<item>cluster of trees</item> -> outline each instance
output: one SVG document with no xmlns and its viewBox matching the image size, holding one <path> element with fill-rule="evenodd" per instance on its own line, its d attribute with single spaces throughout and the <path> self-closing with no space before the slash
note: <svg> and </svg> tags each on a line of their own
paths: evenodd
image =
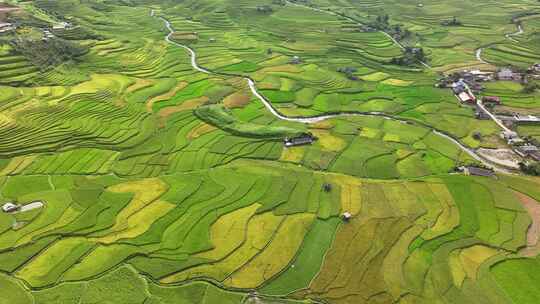
<svg viewBox="0 0 540 304">
<path fill-rule="evenodd" d="M 387 33 L 397 40 L 403 40 L 407 38 L 412 36 L 412 31 L 411 33 L 408 29 L 404 29 L 401 24 L 393 24 L 395 25 L 390 24 L 390 19 L 388 15 L 378 15 L 374 21 L 368 23 L 366 28 L 370 30 L 370 28 L 386 32 Z"/>
<path fill-rule="evenodd" d="M 26 26 L 31 27 L 46 27 L 50 24 L 33 16 L 29 14 L 19 14 L 15 16 L 10 15 L 7 19 L 7 23 L 8 22 L 18 27 Z"/>
<path fill-rule="evenodd" d="M 384 31 L 388 29 L 390 25 L 389 20 L 390 19 L 388 15 L 387 14 L 385 15 L 378 15 L 375 20 L 375 21 L 369 23 L 368 25 L 373 28 Z"/>
<path fill-rule="evenodd" d="M 525 84 L 522 90 L 523 93 L 530 94 L 535 92 L 539 87 L 537 83 L 530 81 Z"/>
<path fill-rule="evenodd" d="M 11 45 L 15 52 L 24 56 L 31 62 L 42 70 L 46 70 L 52 67 L 68 61 L 75 60 L 88 52 L 88 48 L 80 45 L 76 43 L 55 37 L 47 40 L 15 39 L 10 42 Z"/>
<path fill-rule="evenodd" d="M 404 51 L 402 56 L 392 58 L 390 62 L 392 64 L 404 66 L 412 66 L 416 65 L 420 62 L 424 62 L 428 60 L 427 59 L 424 51 L 423 48 L 419 47 L 405 47 Z"/>
<path fill-rule="evenodd" d="M 271 13 L 273 12 L 273 8 L 269 5 L 258 5 L 256 8 L 257 12 L 264 13 Z"/>
<path fill-rule="evenodd" d="M 520 169 L 526 174 L 536 176 L 540 176 L 540 162 L 525 163 L 521 162 L 520 164 L 519 162 Z"/>
<path fill-rule="evenodd" d="M 353 67 L 342 67 L 337 69 L 338 72 L 345 74 L 348 79 L 353 80 L 358 80 L 358 77 L 353 74 L 356 72 L 357 72 L 357 68 Z"/>
<path fill-rule="evenodd" d="M 453 16 L 453 18 L 449 20 L 445 20 L 441 21 L 441 25 L 446 26 L 461 26 L 462 24 L 462 22 L 455 17 L 457 16 Z"/>
</svg>

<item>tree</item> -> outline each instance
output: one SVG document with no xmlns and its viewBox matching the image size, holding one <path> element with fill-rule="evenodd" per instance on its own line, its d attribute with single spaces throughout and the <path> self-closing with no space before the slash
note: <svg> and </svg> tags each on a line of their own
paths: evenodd
<svg viewBox="0 0 540 304">
<path fill-rule="evenodd" d="M 48 68 L 77 58 L 87 53 L 89 49 L 85 46 L 80 45 L 74 42 L 55 37 L 47 40 L 13 39 L 10 43 L 16 53 L 21 54 L 36 66 L 43 70 L 47 70 Z"/>
<path fill-rule="evenodd" d="M 328 183 L 325 183 L 323 186 L 323 190 L 326 192 L 330 192 L 332 189 L 332 185 Z"/>
<path fill-rule="evenodd" d="M 520 162 L 519 165 L 521 170 L 525 173 L 529 175 L 538 176 L 540 176 L 540 162 L 536 162 L 528 163 Z"/>
<path fill-rule="evenodd" d="M 536 83 L 532 82 L 527 82 L 522 90 L 523 93 L 529 94 L 533 93 L 538 89 L 538 85 Z"/>
</svg>

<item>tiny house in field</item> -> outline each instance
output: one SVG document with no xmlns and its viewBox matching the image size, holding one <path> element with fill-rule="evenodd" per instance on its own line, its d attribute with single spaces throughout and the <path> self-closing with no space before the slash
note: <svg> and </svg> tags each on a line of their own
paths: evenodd
<svg viewBox="0 0 540 304">
<path fill-rule="evenodd" d="M 316 139 L 315 137 L 308 133 L 305 133 L 298 136 L 289 138 L 289 137 L 284 138 L 284 143 L 285 147 L 299 146 L 304 145 L 309 145 L 313 143 Z"/>
</svg>

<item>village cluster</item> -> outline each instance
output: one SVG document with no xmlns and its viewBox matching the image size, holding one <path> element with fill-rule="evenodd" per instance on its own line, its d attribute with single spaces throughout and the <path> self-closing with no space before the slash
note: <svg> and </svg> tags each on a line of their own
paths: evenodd
<svg viewBox="0 0 540 304">
<path fill-rule="evenodd" d="M 48 28 L 41 28 L 42 36 L 41 40 L 46 41 L 55 37 L 53 33 L 56 30 L 64 30 L 69 29 L 73 27 L 71 23 L 69 22 L 59 22 Z M 18 28 L 17 24 L 12 23 L 8 22 L 0 22 L 0 35 L 6 33 L 13 33 Z"/>
<path fill-rule="evenodd" d="M 439 79 L 435 86 L 439 88 L 450 88 L 459 101 L 463 104 L 474 107 L 475 115 L 477 119 L 484 120 L 491 119 L 495 121 L 503 130 L 500 135 L 512 149 L 516 154 L 523 158 L 526 163 L 529 160 L 536 161 L 540 161 L 540 150 L 539 143 L 529 138 L 523 138 L 515 131 L 518 125 L 540 125 L 540 117 L 533 115 L 526 115 L 514 112 L 510 113 L 506 112 L 494 113 L 493 108 L 498 105 L 502 105 L 504 100 L 499 96 L 487 96 L 482 94 L 484 89 L 483 83 L 497 81 L 511 81 L 518 82 L 525 85 L 532 79 L 540 79 L 540 63 L 535 63 L 525 72 L 521 72 L 515 71 L 509 68 L 503 68 L 495 72 L 475 70 L 466 70 L 450 74 Z"/>
</svg>

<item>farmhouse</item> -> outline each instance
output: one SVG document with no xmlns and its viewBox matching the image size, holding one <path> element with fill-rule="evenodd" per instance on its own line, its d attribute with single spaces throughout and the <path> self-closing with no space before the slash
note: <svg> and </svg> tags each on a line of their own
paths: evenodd
<svg viewBox="0 0 540 304">
<path fill-rule="evenodd" d="M 2 211 L 6 213 L 9 213 L 17 211 L 20 209 L 20 206 L 10 202 L 6 203 L 2 206 Z"/>
<path fill-rule="evenodd" d="M 476 70 L 472 70 L 468 71 L 466 70 L 461 73 L 461 77 L 470 82 L 476 82 L 474 81 L 483 82 L 491 81 L 493 77 L 492 76 L 493 73 L 491 72 Z"/>
<path fill-rule="evenodd" d="M 62 22 L 55 24 L 52 28 L 53 30 L 66 29 L 71 27 L 71 23 L 67 22 Z"/>
<path fill-rule="evenodd" d="M 529 144 L 515 147 L 514 151 L 519 155 L 522 157 L 529 157 L 536 161 L 540 161 L 540 149 L 536 146 Z"/>
<path fill-rule="evenodd" d="M 474 82 L 470 87 L 473 92 L 480 93 L 483 89 L 484 91 L 484 87 L 481 84 Z"/>
<path fill-rule="evenodd" d="M 287 137 L 284 140 L 284 144 L 287 148 L 288 147 L 313 144 L 312 143 L 317 139 L 310 134 L 306 133 L 305 133 L 301 135 L 296 137 L 291 138 Z"/>
<path fill-rule="evenodd" d="M 500 80 L 512 80 L 513 78 L 513 74 L 514 74 L 511 69 L 506 68 L 502 68 L 497 74 L 497 78 Z"/>
<path fill-rule="evenodd" d="M 500 105 L 501 103 L 500 97 L 496 96 L 486 96 L 482 98 L 482 102 L 486 103 L 487 104 L 495 104 Z"/>
<path fill-rule="evenodd" d="M 290 64 L 300 64 L 302 61 L 300 57 L 298 56 L 293 56 L 293 57 L 290 62 Z"/>
<path fill-rule="evenodd" d="M 458 94 L 458 97 L 461 102 L 466 103 L 472 104 L 476 102 L 476 99 L 468 93 L 466 92 L 462 92 Z"/>
<path fill-rule="evenodd" d="M 532 115 L 523 115 L 517 114 L 513 116 L 513 121 L 519 124 L 540 124 L 540 118 L 536 116 Z"/>
<path fill-rule="evenodd" d="M 536 63 L 532 65 L 528 70 L 529 72 L 533 73 L 540 74 L 540 63 Z"/>
<path fill-rule="evenodd" d="M 491 81 L 493 77 L 492 76 L 493 73 L 491 72 L 476 70 L 471 70 L 470 72 L 473 76 L 476 81 Z"/>
<path fill-rule="evenodd" d="M 453 89 L 454 94 L 458 95 L 459 94 L 463 92 L 465 92 L 466 88 L 464 83 L 460 82 L 453 84 L 452 91 Z"/>
<path fill-rule="evenodd" d="M 345 221 L 349 221 L 352 217 L 352 214 L 349 212 L 344 212 L 342 215 L 342 219 Z"/>
<path fill-rule="evenodd" d="M 490 177 L 494 176 L 494 171 L 490 169 L 481 168 L 479 167 L 470 166 L 466 166 L 463 168 L 463 172 L 467 175 L 481 176 Z"/>
</svg>

